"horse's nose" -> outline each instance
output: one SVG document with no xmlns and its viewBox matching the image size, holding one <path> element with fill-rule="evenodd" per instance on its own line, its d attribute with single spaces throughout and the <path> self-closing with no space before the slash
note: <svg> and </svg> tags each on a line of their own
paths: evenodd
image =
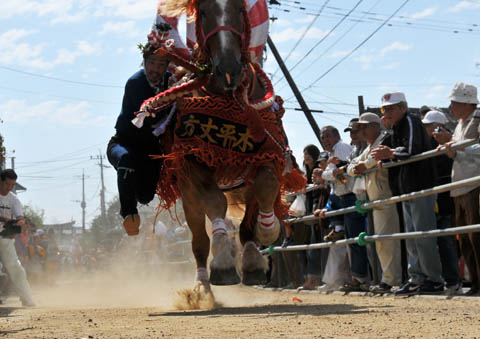
<svg viewBox="0 0 480 339">
<path fill-rule="evenodd" d="M 241 77 L 242 69 L 242 65 L 238 62 L 236 60 L 232 60 L 232 58 L 223 58 L 215 68 L 215 74 L 219 85 L 224 88 L 229 89 L 233 89 L 237 87 L 240 81 Z"/>
</svg>

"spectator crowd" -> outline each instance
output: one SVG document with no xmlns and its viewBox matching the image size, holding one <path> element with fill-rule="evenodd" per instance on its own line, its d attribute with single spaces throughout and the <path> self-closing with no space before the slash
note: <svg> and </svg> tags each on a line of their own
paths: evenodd
<svg viewBox="0 0 480 339">
<path fill-rule="evenodd" d="M 460 82 L 454 85 L 448 98 L 450 105 L 447 113 L 424 105 L 418 114 L 410 112 L 405 94 L 399 91 L 382 95 L 380 113 L 366 112 L 351 121 L 344 131 L 350 133 L 350 144 L 343 141 L 337 128 L 330 126 L 321 127 L 321 148 L 311 144 L 304 148 L 303 169 L 309 185 L 316 185 L 318 189 L 296 195 L 291 205 L 291 216 L 314 215 L 320 217 L 313 223 L 285 223 L 285 237 L 278 242 L 283 247 L 333 241 L 357 237 L 360 233 L 379 234 L 424 231 L 479 224 L 479 185 L 461 187 L 436 195 L 425 196 L 375 208 L 369 213 L 358 207 L 360 202 L 387 199 L 395 196 L 416 192 L 480 175 L 480 145 L 459 148 L 451 146 L 468 139 L 478 139 L 480 135 L 480 114 L 477 87 Z M 316 289 L 323 290 L 360 291 L 401 295 L 445 293 L 449 295 L 463 294 L 462 284 L 469 288 L 465 295 L 478 295 L 480 275 L 480 232 L 459 235 L 401 240 L 376 241 L 372 246 L 351 245 L 300 251 L 275 252 L 271 257 L 272 265 L 269 287 L 286 287 L 311 290 Z M 442 155 L 391 167 L 384 164 L 405 160 L 415 155 L 441 148 L 447 152 Z M 329 217 L 327 212 L 357 206 L 356 212 Z"/>
</svg>

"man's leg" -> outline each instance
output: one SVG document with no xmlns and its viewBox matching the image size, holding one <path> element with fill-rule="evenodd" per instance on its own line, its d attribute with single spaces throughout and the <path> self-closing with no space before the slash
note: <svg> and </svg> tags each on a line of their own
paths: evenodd
<svg viewBox="0 0 480 339">
<path fill-rule="evenodd" d="M 135 196 L 135 183 L 134 179 L 136 174 L 134 154 L 131 148 L 115 143 L 110 143 L 107 150 L 107 156 L 109 161 L 117 171 L 117 183 L 121 208 L 120 213 L 124 218 L 129 215 L 133 215 L 138 214 L 137 207 L 136 209 L 137 203 Z"/>
<path fill-rule="evenodd" d="M 382 282 L 390 286 L 397 286 L 401 285 L 402 279 L 400 240 L 391 240 L 389 241 L 378 241 L 375 243 L 377 252 L 382 269 Z M 399 220 L 396 207 L 397 206 L 387 205 L 373 211 L 374 224 L 375 234 L 390 234 L 397 233 L 400 231 Z"/>
<path fill-rule="evenodd" d="M 438 237 L 437 240 L 442 267 L 442 273 L 446 283 L 447 287 L 455 286 L 461 282 L 460 279 L 458 263 L 458 259 L 456 251 L 454 244 L 454 240 L 453 236 L 446 236 L 442 237 Z M 449 215 L 445 216 L 437 215 L 437 229 L 444 229 L 448 228 L 452 226 L 452 216 Z"/>
<path fill-rule="evenodd" d="M 32 298 L 31 291 L 26 275 L 25 271 L 20 262 L 16 253 L 13 239 L 6 239 L 0 238 L 0 258 L 6 270 L 9 275 L 12 282 L 17 292 L 20 297 L 23 306 L 35 306 Z"/>
<path fill-rule="evenodd" d="M 418 257 L 422 274 L 431 282 L 437 284 L 442 284 L 443 280 L 441 275 L 442 270 L 436 238 L 427 238 L 425 239 L 412 239 L 415 241 L 418 254 Z M 428 231 L 437 229 L 436 221 L 436 217 L 434 209 L 436 199 L 436 195 L 411 200 L 413 226 L 415 231 Z"/>
<path fill-rule="evenodd" d="M 425 280 L 425 276 L 422 271 L 420 266 L 419 259 L 417 251 L 416 243 L 414 239 L 406 239 L 406 245 L 408 257 L 408 269 L 409 281 L 414 284 L 419 285 Z M 412 200 L 402 202 L 403 214 L 404 220 L 405 232 L 413 232 L 415 231 L 413 223 L 412 208 Z"/>
<path fill-rule="evenodd" d="M 352 276 L 362 283 L 366 281 L 368 273 L 368 260 L 366 247 L 355 244 L 349 245 L 351 258 L 350 259 Z M 362 232 L 366 231 L 366 218 L 359 213 L 355 212 L 344 215 L 346 238 L 353 238 L 358 236 Z M 350 195 L 343 199 L 343 208 L 354 206 L 356 199 L 354 195 Z"/>
<path fill-rule="evenodd" d="M 155 195 L 159 176 L 161 160 L 157 159 L 151 160 L 153 159 L 148 158 L 148 155 L 144 155 L 139 159 L 139 163 L 136 168 L 135 183 L 135 195 L 138 202 L 142 204 L 147 204 L 152 201 Z"/>
</svg>

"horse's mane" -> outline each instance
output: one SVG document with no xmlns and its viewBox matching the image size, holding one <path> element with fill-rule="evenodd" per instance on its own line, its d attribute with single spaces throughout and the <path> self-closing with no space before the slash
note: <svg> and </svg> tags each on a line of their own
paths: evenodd
<svg viewBox="0 0 480 339">
<path fill-rule="evenodd" d="M 158 14 L 168 17 L 179 17 L 186 13 L 190 17 L 195 17 L 196 7 L 197 0 L 160 0 L 158 7 Z"/>
</svg>

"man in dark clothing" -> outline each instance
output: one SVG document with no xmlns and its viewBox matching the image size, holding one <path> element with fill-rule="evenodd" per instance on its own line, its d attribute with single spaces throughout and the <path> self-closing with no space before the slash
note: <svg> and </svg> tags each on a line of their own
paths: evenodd
<svg viewBox="0 0 480 339">
<path fill-rule="evenodd" d="M 115 125 L 116 133 L 109 143 L 107 150 L 108 159 L 117 171 L 117 181 L 121 208 L 120 213 L 124 219 L 124 227 L 129 235 L 137 235 L 139 231 L 140 219 L 137 208 L 137 203 L 148 204 L 154 197 L 159 176 L 161 162 L 157 159 L 150 159 L 149 154 L 162 154 L 157 136 L 152 133 L 153 125 L 168 112 L 157 114 L 155 118 L 149 117 L 145 119 L 142 127 L 138 128 L 131 122 L 135 117 L 135 112 L 139 111 L 142 104 L 145 100 L 168 88 L 168 79 L 170 74 L 166 71 L 169 63 L 167 59 L 153 53 L 157 47 L 147 44 L 143 49 L 143 68 L 130 77 L 126 83 L 121 112 Z"/>
<path fill-rule="evenodd" d="M 393 134 L 388 134 L 382 145 L 372 151 L 372 157 L 378 161 L 392 161 L 406 159 L 413 155 L 421 153 L 432 149 L 432 145 L 421 120 L 417 117 L 408 113 L 408 108 L 404 93 L 399 92 L 385 94 L 382 98 L 382 112 L 384 116 L 383 122 L 393 130 Z M 443 291 L 442 271 L 436 239 L 430 238 L 428 239 L 415 239 L 407 240 L 408 263 L 408 269 L 409 281 L 394 292 L 396 294 L 434 293 Z M 435 185 L 436 175 L 434 159 L 427 159 L 400 166 L 395 173 L 389 172 L 389 181 L 392 191 L 398 194 L 405 194 L 430 188 Z M 407 232 L 422 231 L 429 231 L 437 228 L 434 208 L 436 198 L 434 195 L 402 202 L 405 228 Z"/>
</svg>

